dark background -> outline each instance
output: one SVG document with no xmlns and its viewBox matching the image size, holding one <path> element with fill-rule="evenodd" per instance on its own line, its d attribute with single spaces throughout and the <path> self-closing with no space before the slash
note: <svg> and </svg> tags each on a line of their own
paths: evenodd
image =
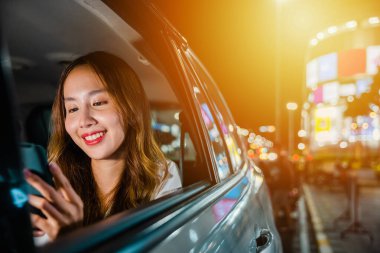
<svg viewBox="0 0 380 253">
<path fill-rule="evenodd" d="M 341 0 L 243 0 L 239 1 L 223 0 L 198 0 L 186 1 L 154 0 L 153 2 L 158 6 L 168 19 L 188 41 L 191 47 L 205 65 L 218 84 L 231 110 L 238 125 L 258 133 L 258 127 L 262 125 L 275 125 L 275 61 L 280 59 L 280 113 L 281 119 L 280 134 L 283 144 L 287 143 L 288 115 L 286 108 L 286 103 L 292 101 L 302 104 L 305 75 L 306 54 L 310 39 L 315 37 L 316 33 L 334 25 L 339 25 L 351 20 L 355 19 L 359 22 L 365 18 L 380 15 L 380 0 L 345 1 Z M 297 109 L 295 120 L 296 132 L 300 129 L 300 109 Z M 276 139 L 274 133 L 263 135 L 272 140 Z M 280 45 L 276 51 L 276 39 Z"/>
</svg>

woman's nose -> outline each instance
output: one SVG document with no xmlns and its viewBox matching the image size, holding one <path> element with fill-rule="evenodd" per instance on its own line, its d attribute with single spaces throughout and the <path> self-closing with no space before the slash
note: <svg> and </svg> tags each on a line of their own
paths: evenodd
<svg viewBox="0 0 380 253">
<path fill-rule="evenodd" d="M 93 114 L 89 108 L 84 108 L 81 110 L 80 119 L 79 123 L 81 128 L 86 128 L 90 127 L 95 124 L 97 123 L 97 122 L 93 116 Z"/>
</svg>

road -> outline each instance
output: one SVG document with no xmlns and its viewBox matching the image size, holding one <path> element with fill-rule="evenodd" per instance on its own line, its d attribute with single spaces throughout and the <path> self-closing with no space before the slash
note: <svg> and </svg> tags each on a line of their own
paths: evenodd
<svg viewBox="0 0 380 253">
<path fill-rule="evenodd" d="M 356 231 L 347 230 L 353 223 L 353 217 L 348 217 L 343 215 L 347 207 L 350 207 L 350 203 L 342 187 L 333 187 L 327 184 L 324 186 L 317 186 L 309 184 L 304 184 L 303 188 L 308 210 L 311 218 L 311 224 L 316 240 L 319 252 L 328 253 L 332 252 L 335 253 L 362 253 L 360 252 L 371 253 L 380 252 L 380 185 L 376 184 L 366 185 L 359 186 L 357 217 L 357 222 L 355 225 Z M 344 232 L 352 231 L 344 234 Z M 371 243 L 371 236 L 373 239 Z"/>
</svg>

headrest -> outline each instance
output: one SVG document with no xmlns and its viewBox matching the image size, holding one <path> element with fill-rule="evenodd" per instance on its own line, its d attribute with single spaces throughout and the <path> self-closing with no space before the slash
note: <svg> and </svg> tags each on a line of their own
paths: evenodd
<svg viewBox="0 0 380 253">
<path fill-rule="evenodd" d="M 51 109 L 51 105 L 40 105 L 32 109 L 26 120 L 26 135 L 28 142 L 34 143 L 40 145 L 46 149 L 48 142 L 50 135 L 50 131 Z"/>
</svg>

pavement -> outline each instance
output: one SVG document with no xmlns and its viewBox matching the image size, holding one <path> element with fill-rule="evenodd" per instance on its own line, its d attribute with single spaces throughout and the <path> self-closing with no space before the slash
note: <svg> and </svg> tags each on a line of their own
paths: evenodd
<svg viewBox="0 0 380 253">
<path fill-rule="evenodd" d="M 303 184 L 304 195 L 307 208 L 309 212 L 312 228 L 319 253 L 380 253 L 380 184 L 364 184 L 359 187 L 357 218 L 354 224 L 354 218 L 344 215 L 347 208 L 351 206 L 345 193 L 343 187 L 328 185 L 319 185 Z M 346 229 L 351 226 L 350 230 Z"/>
</svg>

